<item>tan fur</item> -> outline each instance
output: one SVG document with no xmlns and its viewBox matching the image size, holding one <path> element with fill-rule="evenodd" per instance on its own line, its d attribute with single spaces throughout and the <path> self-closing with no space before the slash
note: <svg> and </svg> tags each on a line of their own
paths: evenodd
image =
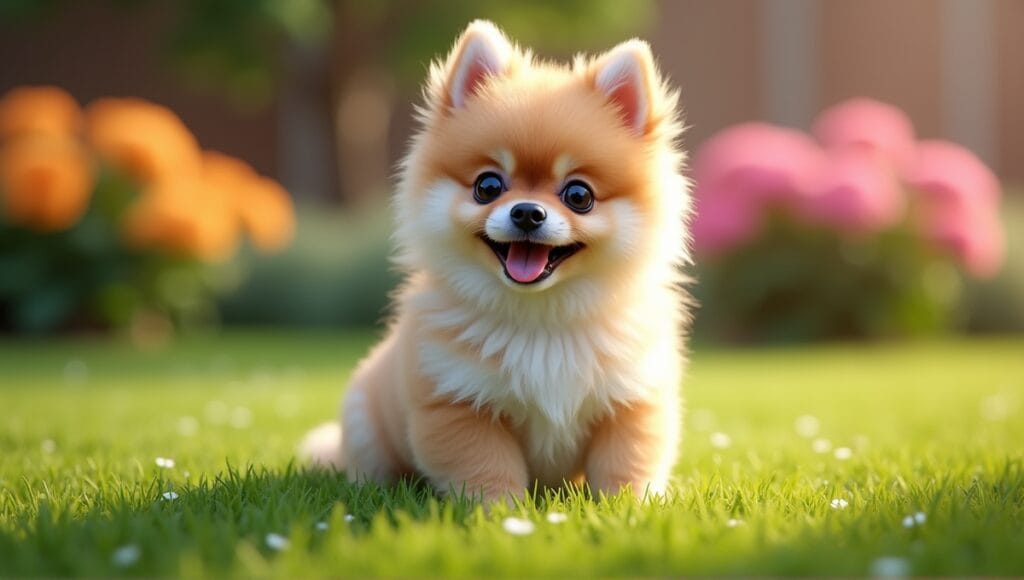
<svg viewBox="0 0 1024 580">
<path fill-rule="evenodd" d="M 675 142 L 681 131 L 674 94 L 662 83 L 646 45 L 632 40 L 593 60 L 579 56 L 570 67 L 540 62 L 510 44 L 490 23 L 474 22 L 457 42 L 448 60 L 433 67 L 420 117 L 423 125 L 412 144 L 396 196 L 398 263 L 408 275 L 395 300 L 395 315 L 387 337 L 357 369 L 342 406 L 343 437 L 331 433 L 338 455 L 332 457 L 313 437 L 308 443 L 319 462 L 341 464 L 351 479 L 390 482 L 405 474 L 422 474 L 442 493 L 455 488 L 493 500 L 517 496 L 536 482 L 555 486 L 584 476 L 595 490 L 614 492 L 625 486 L 637 493 L 663 493 L 675 460 L 680 432 L 680 384 L 684 363 L 682 335 L 688 321 L 680 268 L 687 259 L 685 222 L 689 214 L 688 182 L 679 174 L 684 159 Z M 548 279 L 525 288 L 509 280 L 492 251 L 480 238 L 512 201 L 542 202 L 551 224 L 565 224 L 560 245 L 579 242 L 586 246 L 557 267 Z M 597 198 L 593 210 L 581 216 L 562 204 L 557 194 L 569 179 L 584 179 Z M 484 170 L 505 174 L 509 189 L 490 205 L 473 202 L 473 183 Z M 621 70 L 627 72 L 623 83 L 600 84 Z M 483 55 L 481 62 L 459 62 L 468 55 Z"/>
</svg>

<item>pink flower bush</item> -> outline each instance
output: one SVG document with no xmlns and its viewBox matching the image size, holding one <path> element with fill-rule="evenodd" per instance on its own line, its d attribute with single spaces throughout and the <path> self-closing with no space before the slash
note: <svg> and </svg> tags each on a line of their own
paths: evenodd
<svg viewBox="0 0 1024 580">
<path fill-rule="evenodd" d="M 761 226 L 761 218 L 752 206 L 741 199 L 725 195 L 706 195 L 697 198 L 696 218 L 692 225 L 692 235 L 696 246 L 703 252 L 711 254 L 726 251 L 750 241 L 759 233 Z"/>
<path fill-rule="evenodd" d="M 774 205 L 796 207 L 802 203 L 801 198 L 809 195 L 824 158 L 820 149 L 808 136 L 800 132 L 763 123 L 745 123 L 724 130 L 710 139 L 699 152 L 693 168 L 696 182 L 697 214 L 692 233 L 698 248 L 712 252 L 729 249 L 756 236 L 762 224 L 761 214 L 766 207 Z"/>
<path fill-rule="evenodd" d="M 868 149 L 876 152 L 899 168 L 904 168 L 912 161 L 915 153 L 915 133 L 911 122 L 905 113 L 894 106 L 867 98 L 854 98 L 838 104 L 822 112 L 814 123 L 812 131 L 815 138 L 826 148 L 832 150 L 849 147 Z"/>
<path fill-rule="evenodd" d="M 806 194 L 813 182 L 822 159 L 820 148 L 806 135 L 800 132 L 763 123 L 745 123 L 724 130 L 709 140 L 699 153 L 694 169 L 698 185 L 728 195 L 734 195 L 751 200 L 756 204 L 787 202 Z"/>
<path fill-rule="evenodd" d="M 1001 194 L 999 181 L 989 168 L 970 151 L 963 147 L 949 142 L 933 140 L 919 142 L 913 162 L 903 174 L 904 181 L 921 195 L 922 201 L 930 206 L 965 212 L 975 209 L 997 209 Z"/>
<path fill-rule="evenodd" d="M 829 152 L 828 163 L 819 176 L 816 186 L 801 208 L 801 215 L 811 223 L 823 225 L 848 234 L 864 234 L 876 232 L 893 226 L 900 222 L 905 215 L 906 199 L 890 166 L 879 154 L 860 148 L 847 148 Z"/>
<path fill-rule="evenodd" d="M 993 276 L 1001 265 L 1005 251 L 1003 234 L 998 215 L 998 209 L 1001 192 L 998 179 L 972 152 L 956 144 L 940 141 L 923 141 L 918 145 L 914 161 L 905 173 L 904 180 L 919 207 L 920 228 L 926 239 L 952 254 L 973 275 L 984 278 Z"/>
<path fill-rule="evenodd" d="M 692 229 L 697 252 L 721 256 L 736 248 L 754 243 L 764 230 L 766 212 L 777 211 L 808 227 L 831 230 L 844 237 L 877 234 L 908 223 L 933 248 L 954 258 L 970 274 L 981 278 L 995 275 L 1004 257 L 1004 240 L 998 216 L 1000 189 L 999 180 L 973 153 L 955 144 L 939 141 L 916 141 L 908 116 L 894 106 L 860 97 L 840 103 L 820 114 L 812 129 L 817 141 L 802 132 L 762 123 L 744 123 L 723 130 L 709 139 L 696 155 L 693 168 L 697 214 Z"/>
</svg>

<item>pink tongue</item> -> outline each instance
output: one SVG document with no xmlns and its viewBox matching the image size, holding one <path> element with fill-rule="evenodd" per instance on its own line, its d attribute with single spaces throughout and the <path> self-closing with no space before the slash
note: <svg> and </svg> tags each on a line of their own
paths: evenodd
<svg viewBox="0 0 1024 580">
<path fill-rule="evenodd" d="M 506 270 L 513 279 L 521 283 L 529 283 L 535 281 L 543 273 L 548 261 L 549 252 L 552 248 L 546 245 L 527 242 L 511 242 L 506 261 Z"/>
</svg>

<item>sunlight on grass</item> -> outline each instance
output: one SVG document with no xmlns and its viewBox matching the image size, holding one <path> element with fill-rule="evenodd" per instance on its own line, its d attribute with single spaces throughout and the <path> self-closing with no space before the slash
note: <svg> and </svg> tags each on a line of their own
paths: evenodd
<svg viewBox="0 0 1024 580">
<path fill-rule="evenodd" d="M 686 386 L 688 413 L 686 437 L 671 496 L 639 504 L 627 496 L 591 499 L 577 492 L 539 491 L 533 503 L 486 512 L 466 499 L 437 500 L 422 483 L 408 482 L 391 489 L 350 485 L 331 473 L 304 470 L 291 462 L 303 431 L 333 416 L 348 371 L 374 338 L 369 335 L 231 334 L 188 341 L 165 353 L 133 353 L 119 345 L 90 342 L 0 343 L 0 385 L 4 417 L 0 430 L 0 575 L 233 574 L 243 576 L 429 575 L 764 574 L 957 574 L 1012 575 L 1024 573 L 1024 420 L 1024 341 L 1001 340 L 696 353 Z"/>
</svg>

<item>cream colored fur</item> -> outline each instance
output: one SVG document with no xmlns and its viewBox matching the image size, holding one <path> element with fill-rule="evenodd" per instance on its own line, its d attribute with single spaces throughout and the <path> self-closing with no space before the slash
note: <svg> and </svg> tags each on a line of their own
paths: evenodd
<svg viewBox="0 0 1024 580">
<path fill-rule="evenodd" d="M 681 430 L 681 383 L 684 364 L 683 334 L 688 320 L 680 268 L 688 260 L 685 223 L 689 212 L 688 182 L 680 174 L 683 157 L 675 142 L 680 132 L 673 94 L 660 79 L 646 44 L 632 40 L 595 59 L 578 58 L 570 68 L 539 62 L 512 45 L 489 23 L 475 22 L 467 29 L 444 64 L 435 66 L 427 88 L 427 106 L 421 113 L 423 128 L 413 142 L 395 198 L 397 261 L 408 277 L 395 299 L 395 314 L 385 340 L 360 364 L 345 395 L 340 430 L 329 425 L 312 432 L 303 447 L 315 461 L 344 468 L 351 479 L 390 482 L 405 474 L 424 475 L 441 492 L 459 488 L 494 500 L 521 494 L 536 481 L 549 486 L 586 479 L 594 489 L 613 492 L 626 485 L 638 493 L 664 491 L 676 458 Z M 548 279 L 525 287 L 511 281 L 478 233 L 502 242 L 518 235 L 508 218 L 512 203 L 526 199 L 542 204 L 550 216 L 535 240 L 556 246 L 580 241 L 587 246 L 560 265 Z M 581 177 L 595 185 L 595 210 L 583 216 L 570 211 L 556 198 L 561 184 Z M 506 175 L 510 190 L 492 204 L 473 202 L 472 180 L 483 170 Z"/>
</svg>

